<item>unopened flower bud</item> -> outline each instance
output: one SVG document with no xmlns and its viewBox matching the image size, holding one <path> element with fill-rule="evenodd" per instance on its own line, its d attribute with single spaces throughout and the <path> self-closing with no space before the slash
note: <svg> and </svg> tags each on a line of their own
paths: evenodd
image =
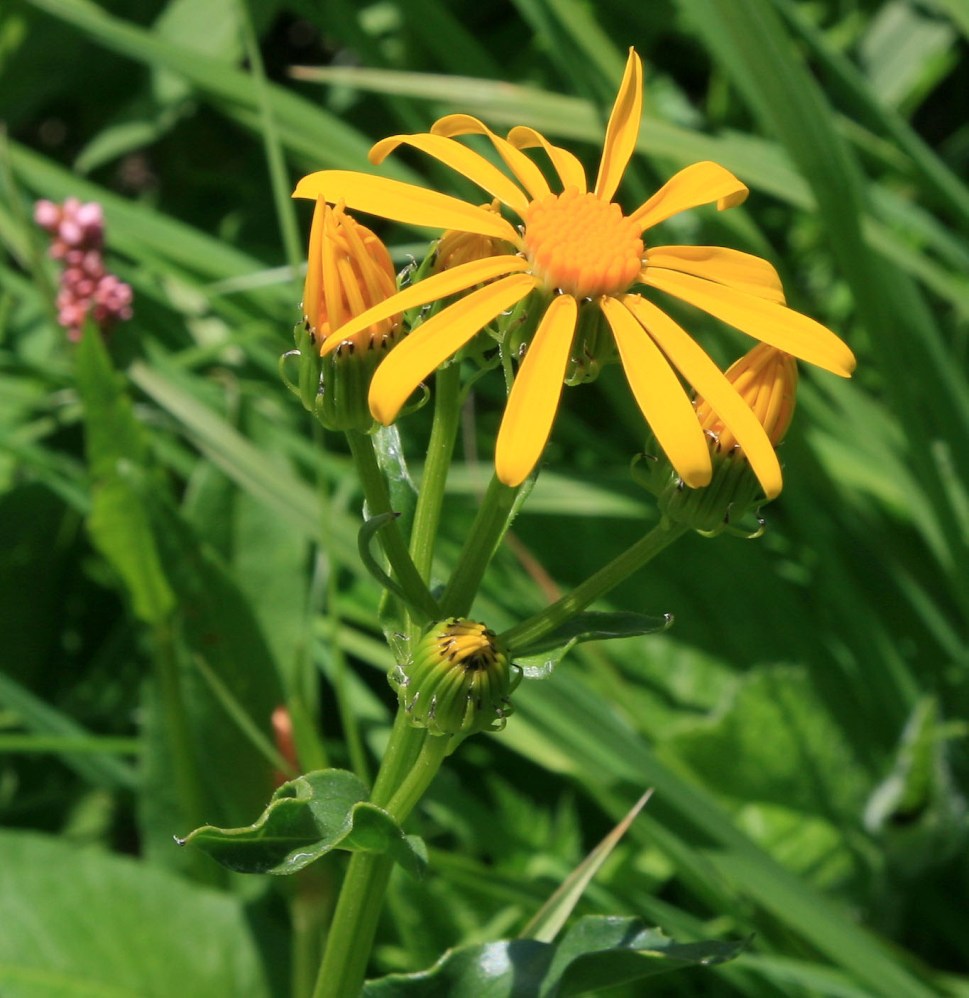
<svg viewBox="0 0 969 998">
<path fill-rule="evenodd" d="M 499 643 L 495 634 L 483 624 L 459 618 L 450 618 L 432 626 L 415 647 L 412 661 L 391 674 L 391 684 L 396 688 L 402 709 L 408 714 L 413 725 L 426 728 L 432 735 L 469 735 L 482 730 L 500 731 L 513 708 L 509 698 L 521 679 L 521 670 L 510 663 L 508 653 Z"/>
<path fill-rule="evenodd" d="M 318 354 L 324 342 L 338 336 L 341 325 L 397 292 L 395 274 L 388 250 L 376 235 L 350 217 L 341 205 L 331 206 L 319 197 L 311 228 L 308 265 L 303 301 L 304 325 L 308 338 L 296 336 L 300 353 L 311 344 Z M 314 408 L 323 425 L 331 429 L 367 431 L 374 423 L 366 400 L 370 382 L 375 368 L 403 333 L 400 315 L 381 321 L 343 340 L 312 365 L 320 364 L 322 393 L 317 393 Z"/>
<path fill-rule="evenodd" d="M 734 434 L 704 399 L 698 397 L 695 403 L 696 412 L 709 443 L 713 470 L 710 484 L 700 488 L 687 488 L 665 457 L 649 459 L 654 463 L 636 469 L 635 477 L 657 497 L 660 510 L 667 519 L 711 536 L 738 522 L 744 515 L 755 510 L 768 499 Z M 761 342 L 729 368 L 725 375 L 760 422 L 772 446 L 780 445 L 789 427 L 795 406 L 797 367 L 794 357 Z"/>
<path fill-rule="evenodd" d="M 433 256 L 432 273 L 438 273 L 466 263 L 490 258 L 505 253 L 513 252 L 511 245 L 496 237 L 454 230 L 446 230 L 439 241 Z M 500 216 L 500 203 L 496 198 L 490 205 L 487 204 L 480 206 Z"/>
<path fill-rule="evenodd" d="M 794 413 L 798 375 L 796 361 L 792 356 L 764 343 L 759 343 L 727 370 L 726 376 L 754 413 L 765 430 L 772 445 L 776 446 L 781 443 L 789 427 Z M 704 399 L 697 398 L 695 407 L 703 429 L 713 438 L 720 453 L 727 454 L 739 449 L 736 437 Z"/>
</svg>

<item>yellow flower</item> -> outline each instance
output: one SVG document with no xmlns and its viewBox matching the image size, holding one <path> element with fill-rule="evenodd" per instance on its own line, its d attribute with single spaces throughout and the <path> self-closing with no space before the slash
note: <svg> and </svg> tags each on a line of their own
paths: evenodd
<svg viewBox="0 0 969 998">
<path fill-rule="evenodd" d="M 429 134 L 391 136 L 374 145 L 369 157 L 376 165 L 401 144 L 412 146 L 448 165 L 484 189 L 522 221 L 518 228 L 493 212 L 443 194 L 385 178 L 335 169 L 302 178 L 293 196 L 338 198 L 351 207 L 399 222 L 455 230 L 501 240 L 515 249 L 448 269 L 406 289 L 348 324 L 353 330 L 386 315 L 476 288 L 431 318 L 393 350 L 375 374 L 370 391 L 370 409 L 380 422 L 391 423 L 418 384 L 497 316 L 537 290 L 548 303 L 515 379 L 498 435 L 495 459 L 498 479 L 514 487 L 533 470 L 548 439 L 570 359 L 580 302 L 589 299 L 600 309 L 611 330 L 628 381 L 640 409 L 682 480 L 694 488 L 708 484 L 713 471 L 704 434 L 677 372 L 701 394 L 740 443 L 768 498 L 781 491 L 781 471 L 774 450 L 758 419 L 701 347 L 658 306 L 633 288 L 644 285 L 679 298 L 762 341 L 844 377 L 854 369 L 854 356 L 841 340 L 819 323 L 786 307 L 779 279 L 769 262 L 723 247 L 645 247 L 641 233 L 680 211 L 715 201 L 720 210 L 741 203 L 749 191 L 733 174 L 711 161 L 685 167 L 628 216 L 612 200 L 635 146 L 642 108 L 642 67 L 633 49 L 608 124 L 597 179 L 591 192 L 579 160 L 529 127 L 517 126 L 503 139 L 470 115 L 453 114 L 436 121 Z M 514 179 L 454 138 L 471 133 L 488 137 Z M 543 148 L 562 184 L 557 194 L 523 149 Z M 336 346 L 326 340 L 323 353 Z"/>
</svg>

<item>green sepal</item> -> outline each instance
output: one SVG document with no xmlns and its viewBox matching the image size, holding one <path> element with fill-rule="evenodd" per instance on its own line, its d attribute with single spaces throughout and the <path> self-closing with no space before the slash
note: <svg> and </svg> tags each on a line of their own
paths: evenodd
<svg viewBox="0 0 969 998">
<path fill-rule="evenodd" d="M 305 409 L 310 412 L 315 412 L 321 389 L 322 362 L 318 347 L 305 321 L 295 325 L 294 337 L 299 356 L 298 377 L 298 394 Z"/>
<path fill-rule="evenodd" d="M 501 995 L 510 998 L 564 998 L 571 995 L 587 994 L 626 984 L 634 984 L 653 976 L 684 968 L 715 965 L 735 958 L 747 944 L 743 941 L 714 941 L 678 944 L 657 928 L 650 928 L 634 917 L 587 916 L 576 922 L 557 944 L 524 939 L 463 947 L 448 951 L 431 969 L 413 974 L 394 974 L 365 984 L 362 995 L 366 998 L 422 998 L 430 994 L 467 995 Z"/>
<path fill-rule="evenodd" d="M 389 813 L 367 801 L 368 789 L 351 771 L 328 769 L 309 773 L 283 784 L 276 790 L 262 815 L 252 825 L 225 830 L 208 825 L 196 829 L 177 843 L 194 845 L 223 865 L 237 872 L 288 875 L 297 872 L 336 849 L 354 852 L 386 853 L 414 877 L 421 877 L 427 865 L 426 850 L 420 838 L 405 835 L 397 822 Z"/>
<path fill-rule="evenodd" d="M 606 612 L 596 612 L 590 611 L 577 614 L 543 637 L 521 646 L 516 646 L 512 642 L 511 653 L 516 663 L 521 666 L 526 677 L 534 678 L 548 674 L 576 644 L 594 640 L 598 641 L 639 636 L 666 631 L 673 623 L 673 615 L 651 616 L 628 611 Z"/>
<path fill-rule="evenodd" d="M 585 300 L 580 307 L 572 349 L 564 380 L 565 384 L 571 386 L 596 381 L 603 367 L 618 360 L 618 353 L 610 328 L 597 302 Z"/>
</svg>

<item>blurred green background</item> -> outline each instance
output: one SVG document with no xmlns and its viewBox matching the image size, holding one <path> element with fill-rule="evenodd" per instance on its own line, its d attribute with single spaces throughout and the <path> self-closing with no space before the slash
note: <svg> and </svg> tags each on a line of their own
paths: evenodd
<svg viewBox="0 0 969 998">
<path fill-rule="evenodd" d="M 803 370 L 797 419 L 782 451 L 786 483 L 761 540 L 685 538 L 603 604 L 676 616 L 669 633 L 577 650 L 546 680 L 523 684 L 506 732 L 469 741 L 451 761 L 411 824 L 431 848 L 428 879 L 395 878 L 370 973 L 424 969 L 450 946 L 511 936 L 649 785 L 657 792 L 579 905 L 579 913 L 638 914 L 682 941 L 752 938 L 737 961 L 660 979 L 660 994 L 835 995 L 969 995 L 965 778 L 969 603 L 969 191 L 968 0 L 655 0 L 651 2 L 246 0 L 5 0 L 0 8 L 0 660 L 0 991 L 5 995 L 281 995 L 298 992 L 341 867 L 338 859 L 288 882 L 232 876 L 171 843 L 199 820 L 245 825 L 259 814 L 281 763 L 269 716 L 287 704 L 304 769 L 337 764 L 372 776 L 393 708 L 374 585 L 355 556 L 360 499 L 341 438 L 315 429 L 278 377 L 278 355 L 291 348 L 309 206 L 287 198 L 296 178 L 318 168 L 370 169 L 365 151 L 385 134 L 425 130 L 439 114 L 467 110 L 497 128 L 529 123 L 595 168 L 606 118 L 631 44 L 646 63 L 645 125 L 619 197 L 630 209 L 689 161 L 716 159 L 752 188 L 745 207 L 721 214 L 703 208 L 663 224 L 665 241 L 734 246 L 769 258 L 781 272 L 790 304 L 839 331 L 860 359 L 852 382 Z M 620 373 L 611 368 L 594 384 L 567 391 L 540 480 L 474 611 L 500 630 L 576 583 L 656 522 L 653 503 L 628 475 L 645 430 Z M 109 267 L 134 287 L 134 314 L 109 339 L 117 378 L 93 349 L 80 354 L 53 320 L 56 271 L 31 215 L 34 199 L 73 196 L 104 204 Z M 485 378 L 466 414 L 439 553 L 443 580 L 487 479 L 501 383 Z M 381 171 L 481 200 L 479 193 L 428 161 L 402 154 Z M 739 354 L 743 338 L 686 311 L 681 318 L 720 361 Z M 425 252 L 429 234 L 376 225 L 401 265 Z M 415 477 L 429 420 L 423 411 L 398 426 Z"/>
</svg>

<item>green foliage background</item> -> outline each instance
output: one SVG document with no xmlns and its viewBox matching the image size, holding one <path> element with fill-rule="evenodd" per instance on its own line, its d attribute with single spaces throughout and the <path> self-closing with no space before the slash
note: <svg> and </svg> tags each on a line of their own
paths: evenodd
<svg viewBox="0 0 969 998">
<path fill-rule="evenodd" d="M 511 936 L 649 785 L 657 792 L 577 909 L 640 916 L 683 941 L 753 938 L 736 961 L 658 980 L 661 994 L 968 995 L 965 715 L 969 704 L 969 391 L 966 351 L 969 287 L 967 0 L 664 0 L 591 4 L 575 0 L 173 1 L 4 0 L 0 12 L 0 478 L 0 990 L 5 995 L 283 995 L 304 986 L 319 915 L 331 904 L 341 862 L 328 860 L 296 880 L 233 877 L 170 841 L 199 823 L 248 824 L 269 798 L 280 761 L 269 722 L 274 706 L 290 706 L 304 769 L 336 764 L 370 777 L 392 714 L 375 589 L 355 555 L 360 501 L 340 438 L 316 433 L 276 370 L 298 315 L 300 258 L 310 210 L 287 197 L 296 177 L 318 168 L 366 169 L 370 142 L 463 109 L 498 127 L 530 123 L 595 167 L 604 123 L 630 44 L 647 63 L 646 121 L 621 195 L 631 207 L 685 163 L 717 159 L 752 187 L 747 205 L 731 212 L 698 211 L 665 224 L 670 241 L 732 245 L 776 263 L 792 305 L 840 331 L 860 358 L 851 383 L 804 371 L 798 416 L 783 450 L 786 484 L 761 541 L 685 539 L 610 597 L 612 607 L 676 615 L 669 633 L 577 650 L 547 680 L 523 684 L 507 732 L 463 745 L 410 825 L 430 846 L 431 874 L 422 882 L 394 879 L 371 973 L 422 970 L 450 946 Z M 543 473 L 475 611 L 500 630 L 583 578 L 656 519 L 627 472 L 645 432 L 620 375 L 610 370 L 594 385 L 567 391 Z M 109 343 L 121 380 L 93 344 L 69 347 L 53 318 L 54 270 L 30 213 L 33 199 L 75 196 L 105 205 L 110 267 L 135 287 L 135 315 Z M 486 379 L 467 418 L 440 548 L 443 577 L 483 489 L 501 399 Z M 445 171 L 404 155 L 383 171 L 479 198 Z M 741 340 L 691 314 L 688 325 L 723 360 L 740 352 Z M 427 233 L 381 228 L 401 265 L 425 250 Z M 415 475 L 427 419 L 422 412 L 399 426 Z M 176 732 L 191 749 L 180 761 L 169 750 Z"/>
</svg>

